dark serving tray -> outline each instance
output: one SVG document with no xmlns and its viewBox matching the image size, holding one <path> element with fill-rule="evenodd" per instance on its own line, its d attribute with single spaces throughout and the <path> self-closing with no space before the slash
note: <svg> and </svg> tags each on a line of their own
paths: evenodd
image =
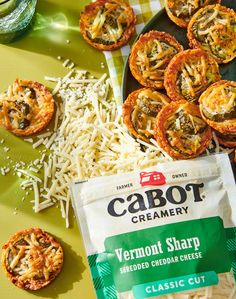
<svg viewBox="0 0 236 299">
<path fill-rule="evenodd" d="M 155 30 L 162 31 L 166 32 L 174 36 L 185 49 L 189 48 L 188 42 L 186 34 L 186 30 L 179 27 L 173 22 L 170 20 L 165 11 L 165 9 L 163 9 L 155 15 L 145 26 L 140 34 L 136 39 L 137 40 L 141 34 L 147 33 L 151 30 Z M 128 95 L 133 91 L 138 89 L 142 87 L 135 79 L 132 75 L 130 71 L 128 62 L 129 56 L 125 63 L 122 82 L 122 98 L 124 102 Z M 222 78 L 227 80 L 236 81 L 236 58 L 234 60 L 226 64 L 220 65 L 220 71 Z M 223 0 L 222 5 L 232 8 L 236 10 L 236 0 Z"/>
<path fill-rule="evenodd" d="M 154 30 L 163 31 L 168 33 L 174 36 L 179 42 L 179 43 L 183 45 L 184 49 L 188 49 L 189 47 L 188 40 L 186 34 L 186 29 L 178 27 L 175 23 L 170 20 L 166 13 L 165 9 L 163 9 L 155 15 L 146 25 L 141 32 L 139 36 L 137 36 L 136 41 L 140 35 L 149 32 L 150 30 Z M 123 74 L 122 83 L 122 97 L 123 103 L 128 95 L 133 91 L 138 89 L 142 87 L 135 79 L 132 75 L 130 71 L 128 62 L 129 56 L 125 63 Z M 220 65 L 220 71 L 222 78 L 227 80 L 236 81 L 236 58 L 234 60 L 226 64 Z M 236 10 L 236 0 L 222 0 L 221 4 L 232 9 Z M 236 164 L 234 161 L 234 152 L 229 155 L 231 162 L 232 167 L 236 181 Z"/>
</svg>

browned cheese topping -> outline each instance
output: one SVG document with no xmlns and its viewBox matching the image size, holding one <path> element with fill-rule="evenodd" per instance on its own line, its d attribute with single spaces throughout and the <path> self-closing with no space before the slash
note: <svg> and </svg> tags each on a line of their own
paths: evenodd
<svg viewBox="0 0 236 299">
<path fill-rule="evenodd" d="M 173 149 L 185 155 L 190 155 L 194 152 L 197 152 L 201 146 L 202 138 L 207 128 L 206 124 L 200 117 L 190 114 L 183 109 L 181 106 L 175 113 L 168 118 L 166 128 L 166 135 L 168 142 Z"/>
<path fill-rule="evenodd" d="M 202 99 L 202 109 L 205 116 L 210 119 L 216 122 L 221 122 L 236 118 L 236 87 L 228 85 L 223 84 L 219 86 L 217 86 L 208 93 L 207 96 Z"/>
<path fill-rule="evenodd" d="M 9 131 L 17 135 L 21 136 L 25 136 L 34 134 L 40 131 L 48 125 L 53 116 L 54 112 L 54 100 L 51 93 L 47 89 L 44 85 L 36 81 L 20 80 L 17 79 L 13 84 L 8 87 L 7 91 L 0 94 L 0 125 Z"/>
<path fill-rule="evenodd" d="M 121 39 L 124 32 L 126 28 L 130 26 L 130 22 L 134 20 L 129 17 L 127 5 L 126 5 L 120 1 L 113 0 L 106 3 L 102 6 L 100 6 L 96 14 L 89 24 L 89 29 L 87 32 L 88 38 L 99 44 L 109 45 L 115 43 Z"/>
<path fill-rule="evenodd" d="M 146 138 L 150 138 L 153 137 L 154 132 L 154 128 L 157 114 L 165 104 L 168 104 L 168 102 L 156 92 L 154 92 L 150 90 L 145 90 L 141 92 L 140 92 L 137 99 L 136 104 L 132 113 L 132 122 L 135 129 L 138 133 Z"/>
<path fill-rule="evenodd" d="M 206 7 L 201 13 L 198 17 L 193 24 L 192 29 L 193 34 L 197 41 L 199 41 L 204 49 L 210 52 L 216 59 L 225 60 L 229 60 L 233 59 L 236 55 L 236 15 L 231 9 L 231 12 L 220 9 L 218 4 L 214 6 Z"/>
<path fill-rule="evenodd" d="M 50 276 L 55 274 L 61 266 L 63 259 L 63 252 L 61 247 L 56 244 L 50 243 L 52 242 L 47 243 L 43 237 L 37 236 L 33 233 L 30 234 L 23 235 L 18 238 L 14 243 L 11 243 L 7 250 L 6 259 L 6 267 L 8 272 L 18 279 L 18 284 L 22 283 L 23 285 L 26 280 L 38 280 L 49 281 L 52 277 Z"/>
<path fill-rule="evenodd" d="M 143 45 L 143 48 L 138 51 L 137 56 L 137 65 L 139 68 L 140 72 L 145 80 L 158 81 L 164 81 L 164 72 L 169 61 L 171 57 L 178 53 L 177 49 L 172 46 L 166 42 L 155 39 L 149 41 Z"/>
<path fill-rule="evenodd" d="M 179 93 L 183 95 L 186 100 L 191 101 L 196 101 L 204 90 L 212 83 L 215 82 L 215 65 L 208 64 L 208 62 L 203 55 L 199 60 L 194 59 L 193 61 L 189 61 L 182 63 L 181 68 L 179 71 L 177 79 L 176 84 L 179 90 Z"/>
</svg>

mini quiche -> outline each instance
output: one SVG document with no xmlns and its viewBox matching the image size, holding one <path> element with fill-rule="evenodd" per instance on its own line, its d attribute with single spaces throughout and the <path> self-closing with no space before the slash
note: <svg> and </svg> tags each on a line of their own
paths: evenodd
<svg viewBox="0 0 236 299">
<path fill-rule="evenodd" d="M 200 48 L 207 51 L 218 63 L 226 63 L 230 61 L 236 57 L 236 14 L 233 9 L 231 9 L 217 4 L 207 6 L 201 9 L 194 15 L 189 23 L 187 35 L 192 48 Z"/>
<path fill-rule="evenodd" d="M 213 83 L 221 79 L 218 65 L 213 58 L 204 51 L 200 49 L 186 50 L 176 55 L 170 62 L 165 72 L 164 81 L 164 85 L 166 89 L 168 95 L 173 101 L 186 100 L 190 102 L 196 102 L 204 90 Z"/>
<path fill-rule="evenodd" d="M 195 157 L 199 155 L 207 149 L 212 137 L 211 129 L 202 118 L 198 106 L 192 103 L 185 101 L 178 101 L 176 102 L 172 102 L 162 108 L 157 117 L 156 121 L 155 134 L 154 136 L 160 147 L 172 157 L 178 159 L 187 159 Z"/>
<path fill-rule="evenodd" d="M 98 0 L 85 6 L 85 10 L 81 13 L 80 20 L 80 31 L 85 41 L 95 48 L 101 50 L 108 50 L 108 51 L 117 49 L 121 47 L 127 43 L 131 35 L 134 30 L 136 19 L 135 15 L 132 9 L 128 3 L 122 0 Z"/>
<path fill-rule="evenodd" d="M 179 26 L 186 29 L 191 18 L 198 10 L 207 5 L 221 3 L 221 0 L 184 0 L 186 1 L 180 0 L 165 0 L 165 8 L 168 15 L 171 20 Z"/>
<path fill-rule="evenodd" d="M 63 250 L 60 244 L 49 234 L 43 231 L 39 228 L 30 228 L 18 232 L 11 237 L 7 243 L 3 246 L 2 259 L 2 265 L 7 275 L 13 284 L 20 288 L 27 290 L 37 290 L 49 284 L 61 271 L 63 263 Z"/>
<path fill-rule="evenodd" d="M 236 147 L 236 131 L 235 133 L 227 134 L 226 133 L 224 134 L 217 132 L 216 133 L 217 139 L 219 143 L 220 144 L 224 146 L 229 148 L 233 148 Z"/>
<path fill-rule="evenodd" d="M 129 95 L 123 105 L 123 120 L 129 131 L 132 134 L 137 138 L 147 142 L 149 142 L 150 138 L 153 138 L 154 132 L 155 120 L 157 115 L 163 106 L 167 105 L 170 101 L 168 97 L 150 88 L 142 88 L 135 91 L 130 94 Z"/>
<path fill-rule="evenodd" d="M 13 85 L 9 86 L 8 90 L 0 95 L 0 125 L 4 127 L 9 131 L 19 136 L 24 136 L 31 135 L 40 131 L 46 127 L 52 118 L 54 113 L 54 100 L 51 93 L 47 89 L 45 86 L 35 81 L 21 80 L 16 80 Z"/>
<path fill-rule="evenodd" d="M 225 145 L 231 147 L 236 145 L 236 82 L 233 81 L 221 80 L 210 86 L 201 96 L 199 100 L 200 108 L 201 113 L 204 120 L 214 129 L 218 132 L 217 135 L 220 143 Z"/>
<path fill-rule="evenodd" d="M 137 81 L 142 85 L 146 87 L 151 87 L 157 89 L 163 89 L 164 72 L 169 62 L 173 57 L 175 55 L 181 51 L 183 51 L 183 47 L 179 44 L 175 38 L 167 33 L 153 30 L 142 35 L 138 40 L 132 47 L 129 59 L 129 66 L 132 74 Z"/>
</svg>

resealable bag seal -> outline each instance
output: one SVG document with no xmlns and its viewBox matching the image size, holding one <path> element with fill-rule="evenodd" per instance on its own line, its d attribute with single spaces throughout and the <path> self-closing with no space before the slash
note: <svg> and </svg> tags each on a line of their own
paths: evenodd
<svg viewBox="0 0 236 299">
<path fill-rule="evenodd" d="M 233 270 L 236 270 L 236 190 L 234 178 L 229 159 L 227 154 L 218 154 L 185 161 L 177 161 L 159 164 L 148 169 L 104 177 L 93 178 L 86 181 L 72 183 L 71 188 L 75 213 L 82 233 L 97 297 L 101 299 L 142 299 L 146 298 L 175 299 L 221 298 L 236 299 L 236 285 Z"/>
</svg>

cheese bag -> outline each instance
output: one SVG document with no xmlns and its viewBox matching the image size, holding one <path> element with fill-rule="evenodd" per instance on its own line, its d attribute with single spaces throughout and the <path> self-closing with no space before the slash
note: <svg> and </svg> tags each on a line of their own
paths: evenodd
<svg viewBox="0 0 236 299">
<path fill-rule="evenodd" d="M 236 190 L 234 178 L 230 162 L 227 154 L 218 154 L 185 161 L 179 161 L 164 163 L 147 169 L 105 177 L 94 178 L 87 181 L 72 183 L 71 188 L 75 213 L 77 217 L 83 237 L 96 294 L 98 299 L 144 299 L 149 298 L 172 299 L 236 299 L 236 291 L 235 277 L 236 269 Z"/>
</svg>

